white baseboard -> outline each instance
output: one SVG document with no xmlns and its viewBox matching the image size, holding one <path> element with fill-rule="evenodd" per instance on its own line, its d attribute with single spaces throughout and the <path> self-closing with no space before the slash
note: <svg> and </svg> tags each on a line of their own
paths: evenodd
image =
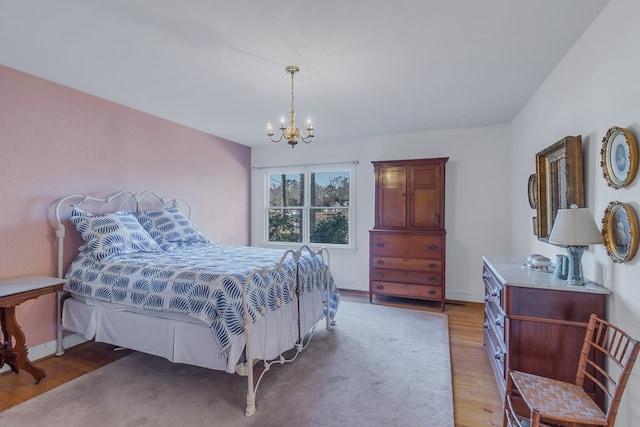
<svg viewBox="0 0 640 427">
<path fill-rule="evenodd" d="M 480 303 L 484 302 L 484 295 L 476 295 L 463 292 L 453 292 L 447 289 L 446 294 L 446 298 L 447 300 L 467 302 L 475 302 Z"/>
<path fill-rule="evenodd" d="M 57 350 L 57 342 L 54 338 L 54 340 L 28 348 L 28 352 L 29 360 L 34 362 L 38 360 L 55 354 Z M 63 337 L 63 348 L 70 348 L 87 341 L 87 340 L 82 334 L 71 334 Z M 2 373 L 10 370 L 10 366 L 6 365 L 0 368 L 0 373 Z"/>
</svg>

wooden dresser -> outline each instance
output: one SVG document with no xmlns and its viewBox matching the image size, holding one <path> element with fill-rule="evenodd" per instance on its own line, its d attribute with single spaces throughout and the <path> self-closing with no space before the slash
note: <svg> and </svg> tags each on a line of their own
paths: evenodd
<svg viewBox="0 0 640 427">
<path fill-rule="evenodd" d="M 501 395 L 504 399 L 507 370 L 513 369 L 574 383 L 581 348 L 590 314 L 594 313 L 606 319 L 606 297 L 609 292 L 606 288 L 594 283 L 583 286 L 570 285 L 564 280 L 555 278 L 552 273 L 530 270 L 523 267 L 526 260 L 512 257 L 483 257 L 483 278 L 485 289 L 484 343 Z M 595 393 L 596 386 L 585 382 L 585 388 L 588 392 Z M 594 397 L 602 407 L 604 396 L 599 395 Z"/>
<path fill-rule="evenodd" d="M 402 297 L 417 299 L 439 301 L 444 311 L 445 301 L 445 266 L 446 244 L 445 213 L 445 165 L 448 158 L 420 159 L 388 161 L 374 161 L 375 181 L 375 222 L 374 229 L 370 231 L 370 265 L 369 298 L 371 302 L 374 295 Z"/>
</svg>

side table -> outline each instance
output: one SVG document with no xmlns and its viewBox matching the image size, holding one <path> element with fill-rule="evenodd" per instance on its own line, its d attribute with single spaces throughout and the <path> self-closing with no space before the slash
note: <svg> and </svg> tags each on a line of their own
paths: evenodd
<svg viewBox="0 0 640 427">
<path fill-rule="evenodd" d="M 46 375 L 45 371 L 32 363 L 28 358 L 28 352 L 25 336 L 16 319 L 15 312 L 15 307 L 27 300 L 36 298 L 43 295 L 61 291 L 66 280 L 52 277 L 29 276 L 0 281 L 0 322 L 3 336 L 3 340 L 0 346 L 0 368 L 6 363 L 10 366 L 13 372 L 18 373 L 21 368 L 32 375 L 38 384 Z"/>
</svg>

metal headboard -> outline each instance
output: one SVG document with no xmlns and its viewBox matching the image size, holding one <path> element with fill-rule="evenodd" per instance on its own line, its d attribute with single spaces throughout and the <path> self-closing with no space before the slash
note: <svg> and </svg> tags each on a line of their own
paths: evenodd
<svg viewBox="0 0 640 427">
<path fill-rule="evenodd" d="M 97 197 L 89 195 L 74 194 L 63 197 L 56 203 L 54 211 L 56 223 L 56 228 L 55 233 L 58 240 L 58 277 L 63 279 L 64 275 L 63 259 L 64 253 L 64 239 L 66 235 L 66 231 L 61 214 L 64 209 L 68 209 L 72 204 L 79 207 L 84 204 L 92 207 L 93 213 L 100 214 L 126 209 L 132 210 L 150 210 L 159 209 L 167 207 L 180 206 L 183 213 L 187 218 L 191 218 L 192 206 L 187 200 L 177 198 L 169 199 L 162 197 L 152 191 L 135 192 L 128 190 L 121 190 L 105 197 Z"/>
</svg>

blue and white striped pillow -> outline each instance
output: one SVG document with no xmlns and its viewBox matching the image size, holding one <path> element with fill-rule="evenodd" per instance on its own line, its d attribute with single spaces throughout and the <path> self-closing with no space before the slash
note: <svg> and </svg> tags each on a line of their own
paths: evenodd
<svg viewBox="0 0 640 427">
<path fill-rule="evenodd" d="M 160 210 L 144 211 L 136 211 L 134 214 L 140 223 L 149 234 L 160 246 L 164 250 L 173 250 L 185 247 L 197 242 L 209 242 L 196 228 L 187 217 L 185 217 L 177 207 L 172 207 Z"/>
<path fill-rule="evenodd" d="M 73 224 L 80 233 L 96 260 L 104 260 L 114 255 L 139 252 L 158 252 L 163 251 L 158 244 L 141 225 L 134 215 L 126 211 L 115 212 L 103 215 L 93 215 L 73 206 L 70 219 Z"/>
</svg>

